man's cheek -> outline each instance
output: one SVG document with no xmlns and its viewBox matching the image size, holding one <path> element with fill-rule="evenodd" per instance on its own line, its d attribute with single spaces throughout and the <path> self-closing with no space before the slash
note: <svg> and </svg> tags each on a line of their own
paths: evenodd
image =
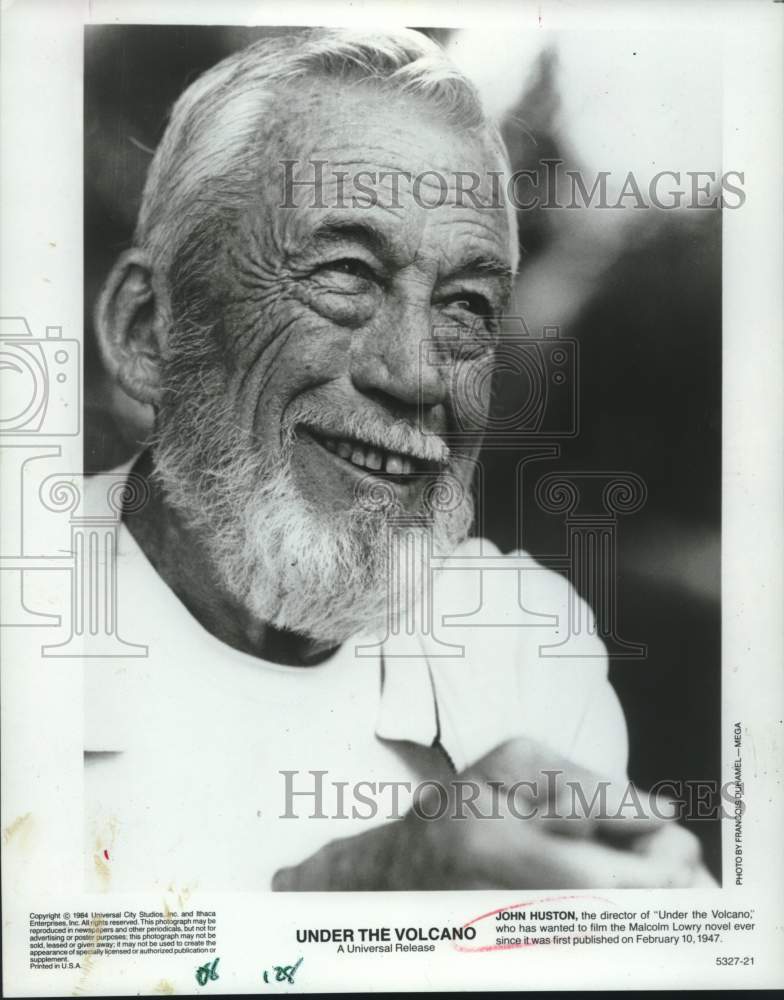
<svg viewBox="0 0 784 1000">
<path fill-rule="evenodd" d="M 370 322 L 378 307 L 378 296 L 376 290 L 371 289 L 360 293 L 349 293 L 326 280 L 309 279 L 298 284 L 291 293 L 304 308 L 325 320 L 343 327 L 354 329 Z"/>
<path fill-rule="evenodd" d="M 295 299 L 280 294 L 258 307 L 253 300 L 229 307 L 227 311 L 229 321 L 227 325 L 228 365 L 234 386 L 242 387 L 249 382 L 265 387 L 280 366 L 297 368 L 287 357 L 312 338 L 313 321 L 308 309 Z"/>
</svg>

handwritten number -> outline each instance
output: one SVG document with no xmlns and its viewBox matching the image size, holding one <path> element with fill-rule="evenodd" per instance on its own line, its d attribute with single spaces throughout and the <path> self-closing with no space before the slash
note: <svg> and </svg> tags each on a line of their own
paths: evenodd
<svg viewBox="0 0 784 1000">
<path fill-rule="evenodd" d="M 303 960 L 302 956 L 294 965 L 281 966 L 277 965 L 273 966 L 273 970 L 275 977 L 275 982 L 293 984 L 295 975 Z M 269 983 L 268 973 L 265 969 L 263 972 L 263 978 L 265 983 Z"/>
<path fill-rule="evenodd" d="M 215 958 L 212 963 L 206 963 L 198 968 L 195 974 L 197 982 L 200 986 L 206 985 L 208 981 L 214 981 L 218 979 L 217 966 L 220 958 Z"/>
</svg>

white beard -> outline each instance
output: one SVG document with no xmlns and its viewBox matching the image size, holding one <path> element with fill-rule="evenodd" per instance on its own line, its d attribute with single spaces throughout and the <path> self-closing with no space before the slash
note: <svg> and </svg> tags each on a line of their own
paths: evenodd
<svg viewBox="0 0 784 1000">
<path fill-rule="evenodd" d="M 222 585 L 256 620 L 322 641 L 339 643 L 358 633 L 383 633 L 389 617 L 412 605 L 422 586 L 429 585 L 430 577 L 419 564 L 402 585 L 390 582 L 390 511 L 355 502 L 351 508 L 328 516 L 312 508 L 296 486 L 291 469 L 295 417 L 291 418 L 280 456 L 271 462 L 236 429 L 236 425 L 201 378 L 198 395 L 186 390 L 180 396 L 188 405 L 172 407 L 159 426 L 155 454 L 156 474 L 168 501 L 205 542 L 212 566 Z M 419 535 L 420 544 L 437 556 L 447 555 L 467 534 L 474 516 L 470 490 L 459 490 L 456 503 L 453 479 L 436 478 L 431 497 L 441 490 L 451 497 L 446 509 L 438 509 L 437 501 L 419 524 L 405 527 L 406 534 Z"/>
</svg>

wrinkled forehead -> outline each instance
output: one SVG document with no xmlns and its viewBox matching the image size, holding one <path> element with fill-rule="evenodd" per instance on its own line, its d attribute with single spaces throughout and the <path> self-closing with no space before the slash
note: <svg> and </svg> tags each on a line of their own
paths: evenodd
<svg viewBox="0 0 784 1000">
<path fill-rule="evenodd" d="M 498 158 L 501 152 L 493 148 L 488 128 L 466 128 L 457 112 L 445 109 L 416 94 L 397 91 L 386 81 L 362 81 L 354 83 L 326 78 L 303 80 L 294 99 L 287 98 L 279 132 L 281 145 L 295 155 L 305 156 L 344 146 L 387 149 L 391 146 L 398 155 L 407 155 L 411 167 L 435 166 L 467 169 L 482 164 L 487 170 Z"/>
<path fill-rule="evenodd" d="M 265 184 L 267 206 L 271 196 L 278 211 L 277 225 L 293 238 L 343 215 L 390 231 L 404 243 L 433 242 L 446 248 L 463 237 L 485 243 L 514 270 L 518 253 L 511 209 L 505 197 L 507 169 L 505 155 L 496 135 L 487 128 L 461 131 L 456 122 L 446 120 L 422 100 L 367 84 L 350 86 L 325 80 L 321 86 L 310 86 L 294 100 L 265 158 L 269 170 Z"/>
</svg>

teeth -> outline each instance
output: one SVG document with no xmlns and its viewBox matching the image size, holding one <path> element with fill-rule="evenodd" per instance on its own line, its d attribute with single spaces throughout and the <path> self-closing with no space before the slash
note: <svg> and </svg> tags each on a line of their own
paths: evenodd
<svg viewBox="0 0 784 1000">
<path fill-rule="evenodd" d="M 325 447 L 333 453 L 359 467 L 374 471 L 383 470 L 392 475 L 411 475 L 414 471 L 414 462 L 410 459 L 399 454 L 387 453 L 377 449 L 370 448 L 366 449 L 353 442 L 328 438 L 321 438 Z"/>
</svg>

